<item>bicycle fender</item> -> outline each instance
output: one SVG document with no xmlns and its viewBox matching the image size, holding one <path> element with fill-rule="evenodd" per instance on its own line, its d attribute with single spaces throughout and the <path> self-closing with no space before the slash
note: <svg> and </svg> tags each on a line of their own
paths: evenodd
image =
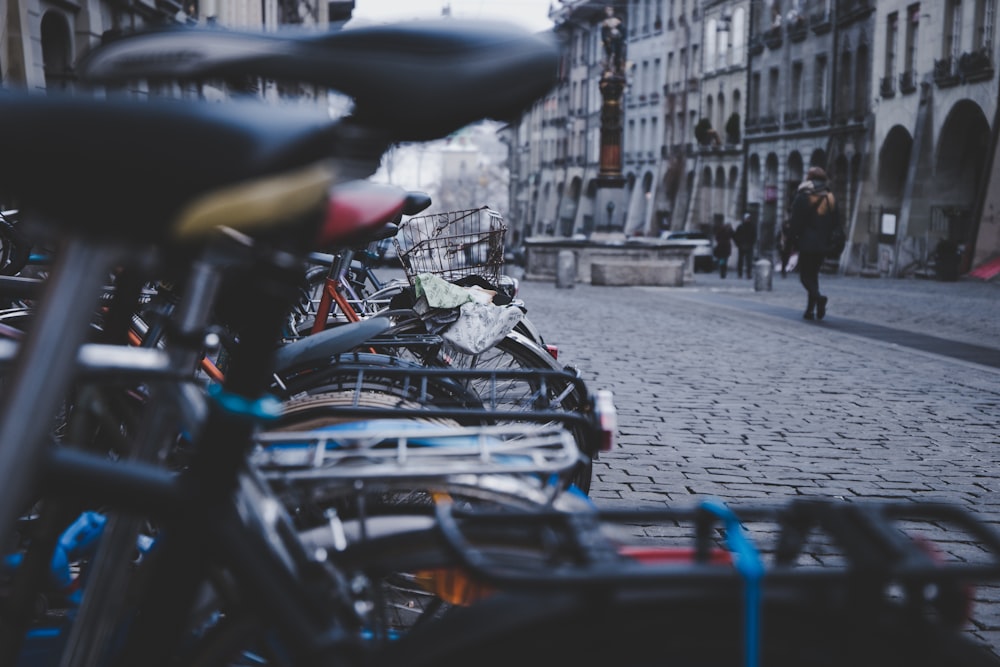
<svg viewBox="0 0 1000 667">
<path fill-rule="evenodd" d="M 387 317 L 374 317 L 369 319 L 328 329 L 285 345 L 278 349 L 275 356 L 276 375 L 282 376 L 294 368 L 324 361 L 336 355 L 348 352 L 372 338 L 386 331 L 392 325 Z"/>
</svg>

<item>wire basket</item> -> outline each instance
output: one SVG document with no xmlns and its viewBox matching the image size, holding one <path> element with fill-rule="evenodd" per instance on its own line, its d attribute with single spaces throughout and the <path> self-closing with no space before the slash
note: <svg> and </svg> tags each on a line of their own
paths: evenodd
<svg viewBox="0 0 1000 667">
<path fill-rule="evenodd" d="M 402 266 L 411 285 L 417 275 L 431 273 L 451 282 L 469 276 L 479 276 L 494 285 L 498 284 L 504 253 L 504 240 L 507 229 L 500 214 L 486 207 L 478 209 L 455 211 L 411 218 L 402 224 L 394 240 Z"/>
</svg>

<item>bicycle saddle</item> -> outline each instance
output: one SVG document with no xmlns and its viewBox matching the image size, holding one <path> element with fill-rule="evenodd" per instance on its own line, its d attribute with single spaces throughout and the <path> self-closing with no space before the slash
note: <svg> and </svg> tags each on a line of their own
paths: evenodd
<svg viewBox="0 0 1000 667">
<path fill-rule="evenodd" d="M 321 247 L 342 246 L 387 238 L 395 235 L 397 228 L 393 223 L 404 211 L 408 196 L 406 191 L 395 186 L 359 181 L 337 184 L 330 190 L 329 205 L 324 223 L 316 243 Z"/>
<path fill-rule="evenodd" d="M 95 83 L 110 83 L 136 80 L 262 77 L 278 80 L 292 80 L 332 88 L 354 98 L 354 116 L 362 124 L 388 131 L 396 141 L 419 141 L 442 137 L 472 122 L 487 118 L 511 120 L 556 83 L 558 51 L 552 35 L 536 34 L 502 24 L 448 20 L 434 20 L 323 33 L 291 32 L 266 33 L 225 31 L 214 29 L 176 29 L 133 34 L 102 45 L 84 56 L 76 69 L 82 79 Z"/>
<path fill-rule="evenodd" d="M 410 191 L 407 196 L 402 213 L 408 216 L 414 216 L 430 207 L 432 201 L 430 196 L 425 193 L 417 191 Z"/>
<path fill-rule="evenodd" d="M 302 106 L 278 108 L 249 103 L 211 104 L 164 100 L 141 102 L 46 95 L 0 94 L 0 155 L 0 191 L 20 202 L 23 210 L 86 235 L 121 240 L 155 241 L 203 235 L 221 224 L 249 231 L 297 218 L 309 211 L 323 211 L 331 178 L 328 160 L 338 152 L 341 131 L 322 110 Z M 221 193 L 230 195 L 227 200 L 209 199 Z"/>
</svg>

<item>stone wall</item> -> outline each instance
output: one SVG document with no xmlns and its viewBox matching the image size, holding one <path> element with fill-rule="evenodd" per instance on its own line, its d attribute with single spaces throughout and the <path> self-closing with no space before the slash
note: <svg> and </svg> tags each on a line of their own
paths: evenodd
<svg viewBox="0 0 1000 667">
<path fill-rule="evenodd" d="M 684 282 L 693 281 L 693 259 L 691 246 L 652 241 L 611 243 L 564 239 L 546 240 L 525 239 L 526 261 L 525 280 L 556 280 L 558 255 L 561 250 L 572 250 L 576 260 L 576 281 L 581 282 L 591 282 L 591 265 L 595 263 L 628 261 L 645 262 L 680 260 L 684 262 Z"/>
</svg>

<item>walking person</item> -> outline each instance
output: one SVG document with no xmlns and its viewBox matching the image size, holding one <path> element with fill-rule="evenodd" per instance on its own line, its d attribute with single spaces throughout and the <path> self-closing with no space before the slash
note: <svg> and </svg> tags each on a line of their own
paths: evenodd
<svg viewBox="0 0 1000 667">
<path fill-rule="evenodd" d="M 747 279 L 752 278 L 752 267 L 754 250 L 756 243 L 756 227 L 753 222 L 750 214 L 746 213 L 734 233 L 734 240 L 737 247 L 737 269 L 738 277 L 742 278 L 745 269 Z"/>
<path fill-rule="evenodd" d="M 819 167 L 811 167 L 807 173 L 806 179 L 799 186 L 793 202 L 789 223 L 791 240 L 799 252 L 798 266 L 800 280 L 808 295 L 807 307 L 802 317 L 807 320 L 824 319 L 829 297 L 821 294 L 819 286 L 819 271 L 828 251 L 831 230 L 839 224 L 835 197 L 831 191 L 825 171 Z"/>
<path fill-rule="evenodd" d="M 781 228 L 779 233 L 778 246 L 781 265 L 781 274 L 782 278 L 786 278 L 792 256 L 795 251 L 795 247 L 791 237 L 790 225 L 790 221 L 787 216 L 782 223 Z"/>
<path fill-rule="evenodd" d="M 715 233 L 715 248 L 713 253 L 719 264 L 720 277 L 724 279 L 727 274 L 728 262 L 732 252 L 732 240 L 734 236 L 734 231 L 731 223 L 726 223 L 717 227 Z"/>
</svg>

